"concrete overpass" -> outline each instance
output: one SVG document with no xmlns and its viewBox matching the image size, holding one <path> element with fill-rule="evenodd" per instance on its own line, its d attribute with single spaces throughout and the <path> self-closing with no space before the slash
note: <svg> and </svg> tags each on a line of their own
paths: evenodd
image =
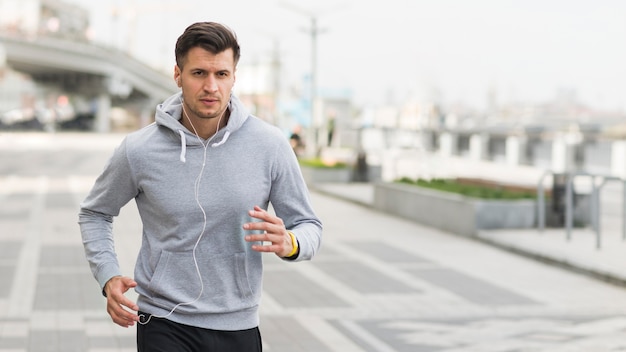
<svg viewBox="0 0 626 352">
<path fill-rule="evenodd" d="M 27 74 L 37 83 L 53 87 L 69 94 L 76 94 L 97 99 L 98 105 L 95 128 L 99 132 L 107 132 L 110 127 L 110 108 L 116 100 L 123 101 L 124 105 L 133 104 L 140 110 L 140 118 L 144 121 L 149 120 L 156 104 L 178 90 L 172 76 L 162 73 L 116 49 L 102 47 L 86 42 L 72 41 L 47 37 L 28 38 L 16 35 L 0 34 L 0 45 L 4 47 L 7 65 L 13 70 Z"/>
</svg>

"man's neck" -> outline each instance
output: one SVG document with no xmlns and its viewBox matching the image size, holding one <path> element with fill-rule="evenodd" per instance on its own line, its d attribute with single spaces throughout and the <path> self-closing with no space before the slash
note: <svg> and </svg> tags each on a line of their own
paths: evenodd
<svg viewBox="0 0 626 352">
<path fill-rule="evenodd" d="M 229 109 L 226 109 L 220 118 L 202 119 L 196 119 L 192 123 L 189 118 L 183 113 L 181 121 L 183 125 L 191 132 L 198 135 L 201 139 L 207 140 L 213 136 L 218 130 L 223 128 L 227 124 L 230 114 Z M 219 122 L 219 128 L 217 125 Z"/>
</svg>

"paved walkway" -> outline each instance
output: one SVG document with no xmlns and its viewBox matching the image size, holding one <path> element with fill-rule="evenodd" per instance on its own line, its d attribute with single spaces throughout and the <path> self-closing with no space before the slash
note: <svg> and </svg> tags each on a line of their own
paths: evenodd
<svg viewBox="0 0 626 352">
<path fill-rule="evenodd" d="M 601 352 L 626 350 L 626 290 L 622 287 L 547 265 L 475 240 L 449 234 L 376 211 L 370 207 L 372 187 L 367 184 L 317 186 L 311 194 L 313 204 L 324 224 L 324 241 L 321 251 L 312 262 L 288 263 L 270 255 L 265 257 L 264 291 L 261 306 L 261 327 L 265 352 L 499 352 L 524 351 L 559 352 Z M 113 324 L 105 311 L 105 303 L 84 259 L 77 222 L 77 208 L 121 136 L 78 135 L 0 134 L 0 352 L 135 352 L 134 329 L 124 329 Z M 123 272 L 132 273 L 141 230 L 136 208 L 130 203 L 115 221 L 115 240 Z M 571 243 L 565 243 L 563 234 L 509 233 L 487 233 L 499 238 L 522 238 L 524 244 L 550 248 L 540 242 L 548 238 L 574 253 L 570 246 L 584 244 L 583 235 L 577 233 Z M 591 263 L 607 256 L 606 250 L 596 251 L 591 244 L 580 257 Z"/>
<path fill-rule="evenodd" d="M 596 233 L 588 228 L 576 228 L 572 230 L 569 240 L 565 229 L 559 228 L 551 228 L 540 231 L 536 229 L 484 230 L 479 233 L 475 239 L 525 256 L 585 274 L 626 287 L 626 241 L 623 237 L 621 220 L 613 221 L 607 220 L 608 225 L 603 227 L 599 241 Z M 373 185 L 369 183 L 337 184 L 328 183 L 315 185 L 316 191 L 368 207 L 372 207 L 374 194 Z"/>
</svg>

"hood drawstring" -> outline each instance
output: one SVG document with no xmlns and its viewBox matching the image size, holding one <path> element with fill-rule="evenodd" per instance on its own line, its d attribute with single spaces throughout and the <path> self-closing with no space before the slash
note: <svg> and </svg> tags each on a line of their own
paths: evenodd
<svg viewBox="0 0 626 352">
<path fill-rule="evenodd" d="M 221 141 L 214 143 L 210 146 L 215 147 L 217 147 L 222 145 L 226 142 L 229 137 L 230 133 L 231 132 L 227 130 L 224 135 Z"/>
<path fill-rule="evenodd" d="M 180 161 L 184 163 L 186 162 L 186 139 L 183 131 L 182 130 L 178 130 L 181 137 L 181 144 Z"/>
<path fill-rule="evenodd" d="M 178 131 L 180 135 L 181 144 L 180 161 L 184 163 L 186 162 L 186 138 L 184 133 L 182 130 L 178 130 Z M 230 135 L 230 131 L 226 131 L 222 139 L 218 142 L 212 144 L 211 147 L 215 148 L 220 146 L 224 144 L 228 139 Z"/>
</svg>

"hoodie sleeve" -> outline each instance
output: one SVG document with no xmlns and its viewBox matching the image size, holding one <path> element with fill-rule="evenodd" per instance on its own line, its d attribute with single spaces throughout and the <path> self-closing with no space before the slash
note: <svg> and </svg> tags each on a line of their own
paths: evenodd
<svg viewBox="0 0 626 352">
<path fill-rule="evenodd" d="M 126 139 L 115 151 L 88 195 L 81 205 L 79 213 L 79 222 L 83 244 L 86 256 L 93 274 L 102 288 L 111 277 L 121 275 L 114 245 L 113 230 L 113 218 L 119 214 L 121 208 L 137 195 L 137 188 L 126 153 Z"/>
<path fill-rule="evenodd" d="M 304 180 L 296 157 L 286 138 L 284 143 L 280 143 L 277 149 L 273 181 L 271 189 L 270 200 L 277 216 L 281 218 L 289 231 L 293 232 L 299 242 L 299 254 L 294 261 L 311 260 L 321 245 L 322 233 L 322 223 L 315 213 L 312 207 L 307 186 Z"/>
</svg>

